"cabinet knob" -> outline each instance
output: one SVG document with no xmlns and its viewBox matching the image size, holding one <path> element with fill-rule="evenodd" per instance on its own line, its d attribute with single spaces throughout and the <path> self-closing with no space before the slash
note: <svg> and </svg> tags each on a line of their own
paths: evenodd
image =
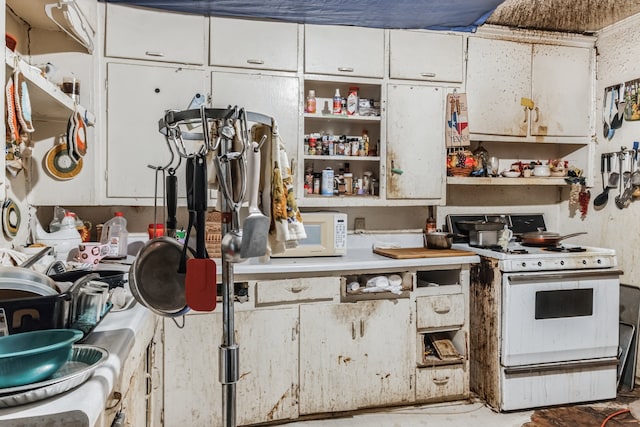
<svg viewBox="0 0 640 427">
<path fill-rule="evenodd" d="M 430 72 L 423 72 L 425 73 L 420 73 L 420 77 L 421 76 L 425 78 L 432 78 L 436 77 L 436 73 Z"/>
<path fill-rule="evenodd" d="M 250 64 L 263 65 L 264 63 L 264 61 L 259 59 L 247 59 L 247 61 L 246 62 Z"/>
<path fill-rule="evenodd" d="M 154 91 L 156 93 L 160 93 L 160 88 L 155 88 Z"/>
<path fill-rule="evenodd" d="M 153 51 L 145 51 L 145 54 L 148 56 L 159 57 L 163 57 L 165 56 L 163 52 Z"/>
<path fill-rule="evenodd" d="M 338 67 L 338 71 L 343 72 L 352 72 L 355 70 L 351 67 Z"/>
</svg>

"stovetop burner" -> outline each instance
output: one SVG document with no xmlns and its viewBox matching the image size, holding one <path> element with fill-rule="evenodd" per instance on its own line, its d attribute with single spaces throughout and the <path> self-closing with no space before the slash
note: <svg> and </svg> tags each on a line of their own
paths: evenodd
<svg viewBox="0 0 640 427">
<path fill-rule="evenodd" d="M 529 251 L 525 249 L 521 248 L 508 248 L 504 249 L 502 246 L 498 245 L 494 245 L 490 246 L 487 246 L 482 248 L 489 250 L 506 254 L 525 254 L 529 253 Z"/>
<path fill-rule="evenodd" d="M 555 252 L 560 252 L 564 253 L 571 252 L 586 252 L 587 249 L 579 246 L 573 247 L 555 246 L 551 246 L 553 247 L 546 247 L 542 248 L 543 250 Z"/>
</svg>

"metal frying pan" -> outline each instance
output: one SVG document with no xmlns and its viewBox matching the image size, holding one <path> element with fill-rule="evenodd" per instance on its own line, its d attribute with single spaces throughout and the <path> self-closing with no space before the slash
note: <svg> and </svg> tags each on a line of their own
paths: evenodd
<svg viewBox="0 0 640 427">
<path fill-rule="evenodd" d="M 561 235 L 557 233 L 553 232 L 543 231 L 537 231 L 535 232 L 529 232 L 522 234 L 521 238 L 524 245 L 533 246 L 555 246 L 561 241 L 568 238 L 573 237 L 580 235 L 587 234 L 587 232 L 579 232 L 565 235 Z"/>
<path fill-rule="evenodd" d="M 167 317 L 178 317 L 190 310 L 186 303 L 185 292 L 185 274 L 177 272 L 183 256 L 183 245 L 173 238 L 162 236 L 149 241 L 140 249 L 135 260 L 130 269 L 129 276 L 129 282 L 132 294 L 138 302 L 156 314 Z M 187 260 L 193 258 L 193 253 L 190 248 L 186 253 Z"/>
</svg>

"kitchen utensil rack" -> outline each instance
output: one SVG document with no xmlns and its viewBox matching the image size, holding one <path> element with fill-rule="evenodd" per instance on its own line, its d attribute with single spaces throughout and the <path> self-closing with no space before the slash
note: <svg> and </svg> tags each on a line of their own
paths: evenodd
<svg viewBox="0 0 640 427">
<path fill-rule="evenodd" d="M 247 121 L 273 126 L 273 118 L 259 113 L 250 112 L 236 106 L 225 108 L 207 108 L 203 105 L 199 108 L 180 111 L 170 110 L 159 120 L 159 130 L 165 137 L 173 156 L 174 150 L 182 158 L 204 157 L 210 152 L 215 152 L 214 163 L 222 196 L 220 201 L 223 243 L 227 234 L 238 233 L 239 227 L 238 211 L 244 197 L 246 182 L 245 156 L 251 144 Z M 239 378 L 239 346 L 235 343 L 234 330 L 234 263 L 239 260 L 222 244 L 221 249 L 222 275 L 223 337 L 219 352 L 219 380 L 222 384 L 222 400 L 223 426 L 228 427 L 236 427 L 236 384 Z M 218 127 L 216 141 L 211 141 L 211 125 L 216 120 Z M 242 145 L 241 151 L 233 151 L 233 140 L 238 135 Z M 193 142 L 190 152 L 185 144 L 185 140 Z M 239 135 L 236 134 L 236 121 L 240 121 Z M 257 149 L 266 141 L 263 137 Z M 233 183 L 234 178 L 240 182 Z"/>
</svg>

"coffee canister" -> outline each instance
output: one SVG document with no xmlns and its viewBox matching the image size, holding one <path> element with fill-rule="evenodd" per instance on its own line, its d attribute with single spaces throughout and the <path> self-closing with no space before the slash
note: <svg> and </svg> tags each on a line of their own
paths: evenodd
<svg viewBox="0 0 640 427">
<path fill-rule="evenodd" d="M 322 172 L 321 195 L 328 196 L 333 196 L 334 192 L 334 172 L 332 168 L 326 167 Z"/>
</svg>

